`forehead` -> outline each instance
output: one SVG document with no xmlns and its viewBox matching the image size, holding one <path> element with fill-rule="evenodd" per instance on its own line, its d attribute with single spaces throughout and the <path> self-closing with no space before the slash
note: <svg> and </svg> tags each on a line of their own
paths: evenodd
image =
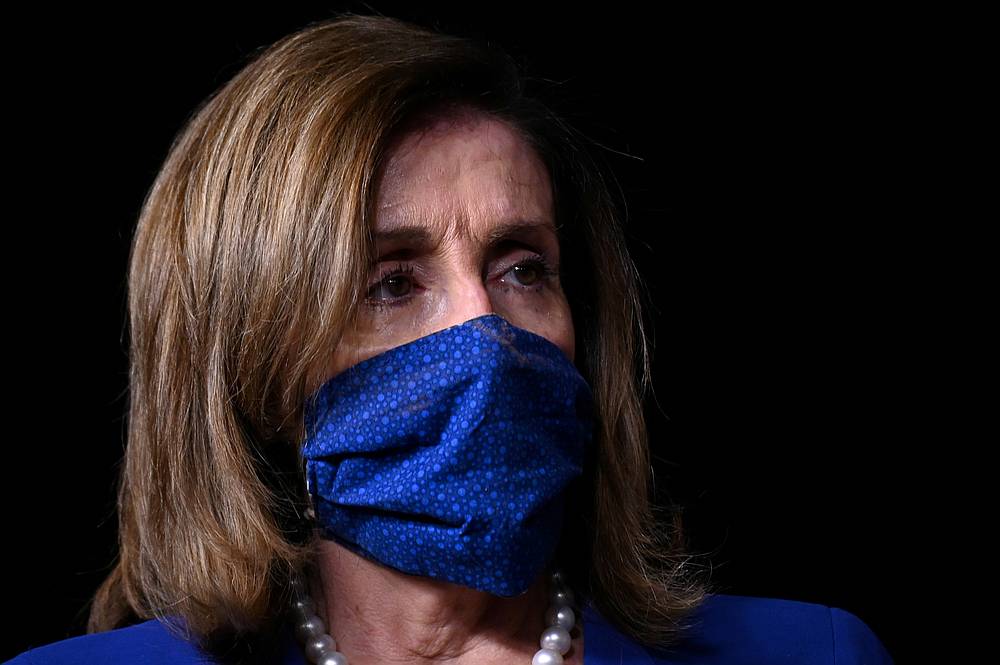
<svg viewBox="0 0 1000 665">
<path fill-rule="evenodd" d="M 486 236 L 498 225 L 520 222 L 538 223 L 555 228 L 551 184 L 548 172 L 535 150 L 517 131 L 505 122 L 481 112 L 472 111 L 433 117 L 417 129 L 405 132 L 390 145 L 384 168 L 377 187 L 375 230 L 377 235 L 386 234 L 402 226 L 424 226 L 430 231 L 451 231 L 472 236 Z"/>
</svg>

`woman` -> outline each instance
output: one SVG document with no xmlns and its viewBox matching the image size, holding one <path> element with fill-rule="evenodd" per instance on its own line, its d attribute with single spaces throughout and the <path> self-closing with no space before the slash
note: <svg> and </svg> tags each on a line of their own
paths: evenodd
<svg viewBox="0 0 1000 665">
<path fill-rule="evenodd" d="M 678 518 L 661 527 L 653 508 L 641 397 L 649 378 L 639 290 L 608 189 L 578 135 L 530 96 L 515 64 L 498 50 L 385 17 L 347 15 L 308 26 L 266 49 L 200 107 L 176 141 L 144 204 L 130 258 L 131 395 L 128 445 L 119 494 L 120 557 L 93 600 L 87 635 L 28 650 L 10 662 L 319 663 L 606 663 L 855 662 L 892 662 L 866 625 L 843 610 L 799 602 L 714 594 L 686 549 Z"/>
</svg>

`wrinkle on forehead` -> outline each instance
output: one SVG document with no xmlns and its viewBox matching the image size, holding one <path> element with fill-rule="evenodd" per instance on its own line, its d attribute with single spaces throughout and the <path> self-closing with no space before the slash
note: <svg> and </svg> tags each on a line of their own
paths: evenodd
<svg viewBox="0 0 1000 665">
<path fill-rule="evenodd" d="M 551 183 L 544 163 L 520 132 L 505 122 L 482 112 L 462 114 L 460 119 L 449 117 L 433 119 L 426 129 L 401 136 L 389 155 L 378 184 L 376 216 L 376 233 L 389 231 L 404 224 L 420 224 L 440 234 L 446 231 L 468 237 L 486 233 L 488 229 L 472 229 L 472 220 L 505 220 L 522 219 L 547 222 L 554 227 Z"/>
</svg>

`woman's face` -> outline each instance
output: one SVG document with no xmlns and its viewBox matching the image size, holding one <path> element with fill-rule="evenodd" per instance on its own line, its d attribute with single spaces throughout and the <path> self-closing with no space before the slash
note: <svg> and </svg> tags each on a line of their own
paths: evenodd
<svg viewBox="0 0 1000 665">
<path fill-rule="evenodd" d="M 506 124 L 482 113 L 472 113 L 437 119 L 426 132 L 404 134 L 390 149 L 377 188 L 375 229 L 377 261 L 369 274 L 367 299 L 336 352 L 328 378 L 359 362 L 384 351 L 483 314 L 496 313 L 517 326 L 543 336 L 562 349 L 571 361 L 574 357 L 574 331 L 570 309 L 558 277 L 559 245 L 555 227 L 551 184 L 547 170 L 531 147 Z"/>
</svg>

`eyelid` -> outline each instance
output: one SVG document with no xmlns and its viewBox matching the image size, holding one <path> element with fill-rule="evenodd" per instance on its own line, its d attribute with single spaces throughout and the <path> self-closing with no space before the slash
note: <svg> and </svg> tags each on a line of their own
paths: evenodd
<svg viewBox="0 0 1000 665">
<path fill-rule="evenodd" d="M 526 262 L 532 262 L 533 260 L 543 263 L 546 270 L 546 276 L 553 274 L 558 274 L 558 265 L 551 259 L 546 251 L 540 250 L 529 250 L 530 253 L 519 257 L 510 261 L 506 266 L 499 271 L 499 276 L 504 275 L 516 266 Z"/>
<path fill-rule="evenodd" d="M 380 268 L 377 277 L 367 285 L 366 293 L 383 283 L 387 279 L 394 276 L 403 275 L 411 278 L 415 275 L 420 275 L 420 271 L 415 264 L 406 264 L 401 261 L 397 261 L 392 265 Z"/>
</svg>

